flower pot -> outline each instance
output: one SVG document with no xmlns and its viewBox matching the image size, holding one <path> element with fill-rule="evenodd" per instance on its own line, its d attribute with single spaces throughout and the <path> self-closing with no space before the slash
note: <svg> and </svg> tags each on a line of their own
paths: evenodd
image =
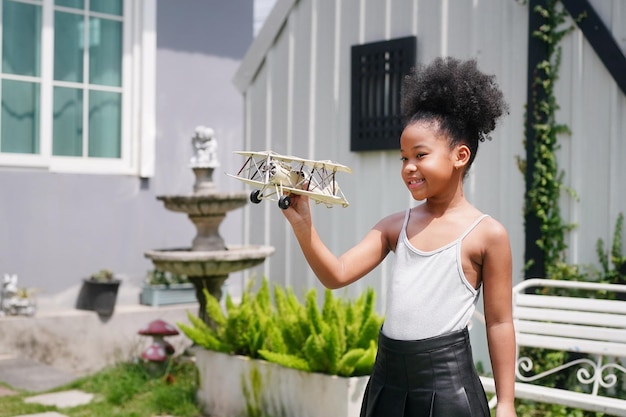
<svg viewBox="0 0 626 417">
<path fill-rule="evenodd" d="M 120 279 L 114 279 L 110 281 L 97 281 L 89 279 L 83 279 L 83 284 L 79 293 L 76 305 L 77 309 L 96 311 L 100 316 L 111 316 L 114 311 L 118 290 L 121 283 Z"/>
<path fill-rule="evenodd" d="M 140 303 L 144 305 L 154 306 L 157 307 L 163 305 L 178 304 L 193 303 L 197 302 L 196 293 L 194 285 L 190 283 L 180 283 L 182 284 L 156 285 L 145 285 L 142 289 L 140 296 Z"/>
<path fill-rule="evenodd" d="M 366 385 L 369 376 L 348 378 L 301 371 L 284 367 L 273 363 L 196 348 L 195 352 L 200 381 L 197 393 L 197 399 L 205 415 L 235 417 L 251 415 L 250 410 L 259 415 L 277 416 L 320 417 L 358 417 Z"/>
</svg>

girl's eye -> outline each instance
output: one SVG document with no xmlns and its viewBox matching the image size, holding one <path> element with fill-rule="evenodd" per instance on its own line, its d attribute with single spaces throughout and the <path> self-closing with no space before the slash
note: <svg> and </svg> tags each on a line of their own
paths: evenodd
<svg viewBox="0 0 626 417">
<path fill-rule="evenodd" d="M 399 159 L 403 162 L 407 161 L 409 159 L 405 157 L 402 157 Z"/>
</svg>

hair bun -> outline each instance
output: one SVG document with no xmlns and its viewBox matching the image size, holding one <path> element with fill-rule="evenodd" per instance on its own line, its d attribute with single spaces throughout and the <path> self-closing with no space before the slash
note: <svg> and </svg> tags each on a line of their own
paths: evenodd
<svg viewBox="0 0 626 417">
<path fill-rule="evenodd" d="M 403 113 L 406 120 L 411 120 L 417 113 L 426 113 L 452 119 L 454 124 L 466 132 L 473 132 L 478 135 L 478 139 L 483 141 L 495 127 L 497 119 L 508 111 L 508 107 L 493 75 L 487 75 L 478 70 L 476 60 L 463 61 L 450 57 L 439 57 L 427 66 L 420 65 L 404 78 L 402 105 Z"/>
</svg>

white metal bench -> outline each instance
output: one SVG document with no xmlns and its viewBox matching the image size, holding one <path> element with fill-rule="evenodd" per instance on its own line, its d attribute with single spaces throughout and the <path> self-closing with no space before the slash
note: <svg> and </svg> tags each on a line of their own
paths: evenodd
<svg viewBox="0 0 626 417">
<path fill-rule="evenodd" d="M 626 400 L 602 395 L 601 388 L 610 389 L 626 384 L 626 369 L 624 365 L 626 358 L 626 301 L 606 299 L 606 293 L 626 293 L 626 285 L 608 284 L 540 279 L 529 279 L 515 286 L 513 293 L 513 313 L 518 351 L 520 347 L 531 347 L 590 354 L 590 359 L 577 359 L 553 369 L 549 369 L 535 375 L 527 375 L 533 366 L 532 359 L 525 357 L 517 357 L 515 393 L 516 397 L 541 402 L 554 403 L 585 410 L 602 412 L 616 416 L 626 416 Z M 579 382 L 589 388 L 589 394 L 539 385 L 544 377 L 568 368 L 574 368 Z M 530 294 L 527 290 L 535 287 L 549 287 L 593 291 L 596 298 L 585 298 L 566 296 Z M 487 393 L 496 393 L 493 378 L 480 377 Z M 494 407 L 497 401 L 495 395 L 489 406 Z"/>
</svg>

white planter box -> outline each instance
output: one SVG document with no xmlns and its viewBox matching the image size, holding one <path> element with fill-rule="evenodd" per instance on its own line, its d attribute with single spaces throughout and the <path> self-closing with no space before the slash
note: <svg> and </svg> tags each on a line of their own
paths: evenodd
<svg viewBox="0 0 626 417">
<path fill-rule="evenodd" d="M 309 373 L 284 367 L 271 363 L 197 348 L 195 351 L 200 380 L 197 395 L 197 399 L 204 413 L 213 417 L 241 417 L 248 416 L 247 407 L 263 411 L 263 416 L 272 417 L 358 417 L 366 385 L 369 376 L 345 378 L 316 373 Z"/>
<path fill-rule="evenodd" d="M 158 307 L 164 305 L 178 304 L 193 303 L 197 302 L 196 294 L 194 285 L 190 283 L 184 283 L 182 284 L 158 285 L 144 286 L 140 294 L 140 304 L 147 305 Z"/>
</svg>

